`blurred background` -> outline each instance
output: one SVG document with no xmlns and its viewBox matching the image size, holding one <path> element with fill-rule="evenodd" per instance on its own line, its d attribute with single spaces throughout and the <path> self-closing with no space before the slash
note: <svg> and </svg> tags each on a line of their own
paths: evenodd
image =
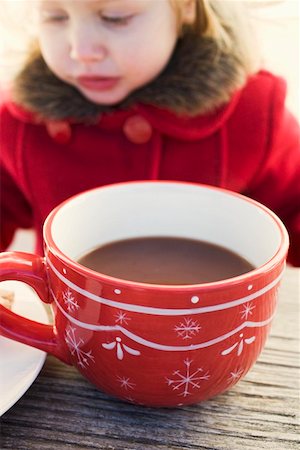
<svg viewBox="0 0 300 450">
<path fill-rule="evenodd" d="M 258 41 L 261 46 L 264 66 L 274 72 L 285 77 L 288 83 L 288 89 L 287 104 L 290 110 L 300 119 L 300 98 L 299 93 L 300 67 L 300 33 L 299 18 L 300 4 L 299 0 L 271 0 L 267 1 L 255 0 L 250 1 L 252 8 L 253 23 L 258 35 Z"/>
<path fill-rule="evenodd" d="M 252 21 L 258 36 L 258 45 L 263 57 L 263 66 L 277 74 L 281 75 L 287 80 L 288 86 L 287 107 L 300 119 L 300 101 L 299 88 L 300 72 L 299 68 L 300 62 L 299 16 L 300 4 L 299 0 L 235 0 L 236 2 L 244 1 L 252 6 L 250 12 Z M 29 251 L 33 251 L 34 247 L 34 239 L 32 231 L 25 230 L 20 230 L 16 235 L 12 244 L 9 250 Z"/>
</svg>

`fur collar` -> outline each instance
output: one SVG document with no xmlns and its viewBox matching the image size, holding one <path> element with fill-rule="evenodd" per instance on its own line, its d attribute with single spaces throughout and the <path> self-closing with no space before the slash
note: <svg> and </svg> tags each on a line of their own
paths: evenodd
<svg viewBox="0 0 300 450">
<path fill-rule="evenodd" d="M 172 57 L 166 68 L 154 81 L 130 94 L 126 100 L 112 107 L 94 104 L 81 95 L 76 89 L 57 78 L 48 68 L 39 52 L 32 56 L 15 80 L 12 93 L 13 101 L 35 114 L 42 120 L 65 120 L 92 122 L 97 120 L 102 113 L 115 111 L 117 109 L 125 109 L 136 103 L 146 104 L 169 110 L 179 115 L 193 116 L 210 112 L 223 105 L 229 101 L 233 93 L 245 83 L 247 76 L 247 72 L 243 63 L 237 52 L 226 53 L 218 51 L 216 43 L 213 39 L 200 37 L 188 32 L 179 40 Z"/>
</svg>

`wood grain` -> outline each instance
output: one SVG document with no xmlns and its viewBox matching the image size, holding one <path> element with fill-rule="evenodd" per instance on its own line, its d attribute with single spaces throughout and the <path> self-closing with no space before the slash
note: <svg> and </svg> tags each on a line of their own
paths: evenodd
<svg viewBox="0 0 300 450">
<path fill-rule="evenodd" d="M 29 390 L 2 418 L 1 439 L 1 449 L 26 450 L 56 450 L 103 449 L 112 450 L 193 449 L 228 450 L 266 449 L 281 450 L 298 449 L 300 441 L 299 412 L 299 329 L 300 270 L 288 268 L 284 277 L 280 291 L 278 310 L 267 344 L 258 361 L 247 376 L 228 392 L 201 404 L 175 409 L 153 409 L 135 406 L 123 403 L 100 392 L 91 385 L 74 369 L 61 363 L 49 356 L 41 373 Z"/>
</svg>

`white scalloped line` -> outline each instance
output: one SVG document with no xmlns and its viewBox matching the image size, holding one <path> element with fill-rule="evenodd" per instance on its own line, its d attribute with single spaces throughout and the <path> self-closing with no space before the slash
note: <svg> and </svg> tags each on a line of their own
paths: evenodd
<svg viewBox="0 0 300 450">
<path fill-rule="evenodd" d="M 227 309 L 237 306 L 250 301 L 262 295 L 270 290 L 279 283 L 284 271 L 284 269 L 278 277 L 265 287 L 253 293 L 241 298 L 222 304 L 209 306 L 190 309 L 167 309 L 142 306 L 115 301 L 104 298 L 91 293 L 81 288 L 63 276 L 53 265 L 50 260 L 47 260 L 49 265 L 58 278 L 70 288 L 82 295 L 96 302 L 124 310 L 129 311 L 146 314 L 175 316 L 184 315 L 199 314 Z"/>
<path fill-rule="evenodd" d="M 208 347 L 223 341 L 245 328 L 257 328 L 266 326 L 271 322 L 275 314 L 263 321 L 259 322 L 254 322 L 246 321 L 238 327 L 223 335 L 208 341 L 202 343 L 185 346 L 169 346 L 149 341 L 131 332 L 125 328 L 119 325 L 106 326 L 104 325 L 95 325 L 82 322 L 74 318 L 67 313 L 66 312 L 59 303 L 52 291 L 51 292 L 57 306 L 64 316 L 72 323 L 82 328 L 95 331 L 118 331 L 137 343 L 150 348 L 165 351 L 190 351 Z"/>
</svg>

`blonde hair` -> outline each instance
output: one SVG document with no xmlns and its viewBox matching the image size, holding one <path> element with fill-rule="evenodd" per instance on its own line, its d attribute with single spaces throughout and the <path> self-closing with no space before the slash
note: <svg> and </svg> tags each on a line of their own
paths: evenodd
<svg viewBox="0 0 300 450">
<path fill-rule="evenodd" d="M 260 56 L 257 51 L 258 46 L 254 44 L 255 40 L 255 34 L 249 19 L 249 10 L 250 2 L 231 0 L 195 0 L 195 19 L 193 23 L 186 27 L 183 22 L 183 4 L 182 0 L 171 0 L 171 3 L 174 8 L 177 15 L 179 35 L 187 31 L 191 31 L 196 34 L 204 37 L 211 38 L 216 42 L 219 52 L 235 53 L 243 63 L 247 75 L 258 70 L 260 62 Z"/>
<path fill-rule="evenodd" d="M 187 30 L 202 36 L 215 39 L 219 51 L 237 54 L 245 67 L 246 75 L 258 69 L 258 61 L 255 44 L 253 46 L 253 35 L 251 31 L 245 10 L 245 2 L 232 0 L 195 0 L 196 15 L 194 23 L 187 26 L 183 25 L 183 0 L 169 0 L 174 8 L 177 15 L 179 36 L 184 34 Z M 1 37 L 0 48 L 0 83 L 11 82 L 22 69 L 33 49 L 38 47 L 38 36 L 35 11 L 36 0 L 1 0 L 0 33 Z"/>
<path fill-rule="evenodd" d="M 0 31 L 1 38 L 0 43 L 0 80 L 1 86 L 5 86 L 11 82 L 22 69 L 28 58 L 33 46 L 36 46 L 37 42 L 36 13 L 35 8 L 36 0 L 1 0 Z"/>
<path fill-rule="evenodd" d="M 194 0 L 195 4 L 195 19 L 194 23 L 190 24 L 190 29 L 197 34 L 208 37 L 211 37 L 218 40 L 220 44 L 226 47 L 229 43 L 228 36 L 214 10 L 209 1 L 210 0 Z M 184 7 L 184 3 L 180 0 L 170 0 L 173 7 L 177 16 L 177 20 L 178 30 L 180 34 L 184 26 L 183 17 Z"/>
</svg>

